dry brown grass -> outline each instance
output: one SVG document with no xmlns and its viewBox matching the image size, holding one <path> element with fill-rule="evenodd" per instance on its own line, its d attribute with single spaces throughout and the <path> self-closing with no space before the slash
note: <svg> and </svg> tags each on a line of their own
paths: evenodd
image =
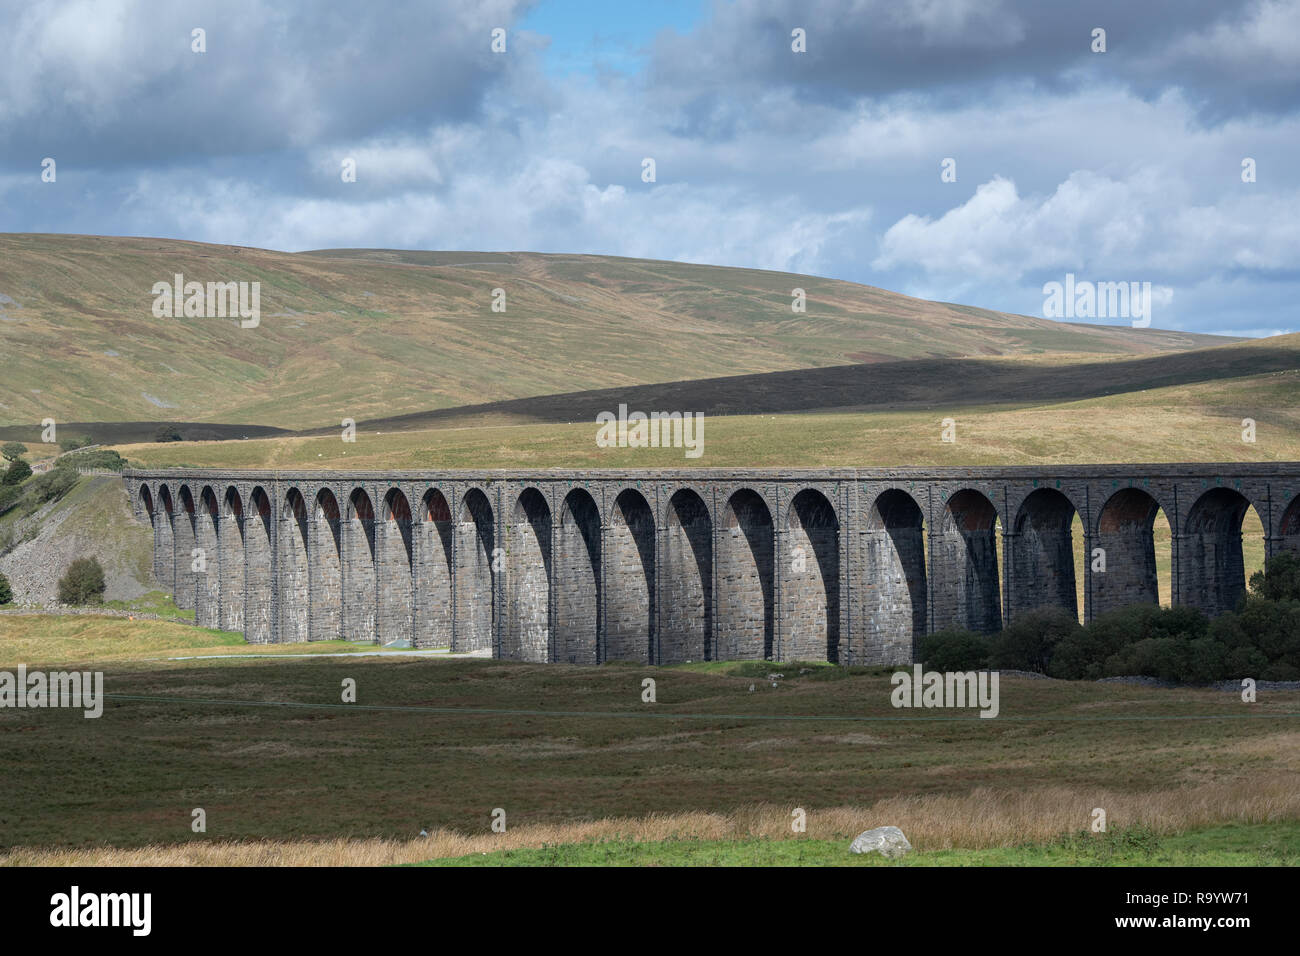
<svg viewBox="0 0 1300 956">
<path fill-rule="evenodd" d="M 1043 842 L 1087 828 L 1094 807 L 1105 808 L 1109 826 L 1144 825 L 1162 834 L 1229 822 L 1258 823 L 1300 819 L 1300 792 L 1291 773 L 1263 773 L 1249 779 L 1140 794 L 1101 790 L 1085 792 L 1064 788 L 1012 791 L 979 788 L 964 796 L 937 795 L 887 798 L 868 808 L 842 807 L 808 811 L 807 836 L 822 839 L 848 839 L 871 826 L 898 825 L 919 850 L 982 849 Z M 694 812 L 563 824 L 521 826 L 500 834 L 466 834 L 436 829 L 429 837 L 404 840 L 197 842 L 126 849 L 94 847 L 71 849 L 16 848 L 0 854 L 0 866 L 381 866 L 507 850 L 579 843 L 674 840 L 791 839 L 790 808 L 763 805 L 743 808 L 730 814 Z"/>
</svg>

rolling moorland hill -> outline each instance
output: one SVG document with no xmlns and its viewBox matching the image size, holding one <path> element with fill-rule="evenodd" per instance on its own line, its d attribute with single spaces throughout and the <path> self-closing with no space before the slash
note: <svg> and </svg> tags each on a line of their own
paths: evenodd
<svg viewBox="0 0 1300 956">
<path fill-rule="evenodd" d="M 1070 324 L 918 299 L 850 282 L 764 271 L 585 255 L 347 250 L 292 253 L 156 239 L 0 233 L 0 368 L 6 386 L 0 400 L 0 425 L 31 425 L 49 416 L 60 422 L 205 422 L 301 429 L 332 427 L 344 416 L 363 421 L 558 393 L 872 363 L 981 357 L 1046 364 L 1168 354 L 1233 340 L 1150 329 Z M 261 324 L 246 330 L 231 318 L 155 318 L 152 286 L 179 273 L 188 281 L 260 281 Z M 807 313 L 791 313 L 791 290 L 806 289 Z M 506 290 L 506 313 L 491 311 L 494 288 Z"/>
</svg>

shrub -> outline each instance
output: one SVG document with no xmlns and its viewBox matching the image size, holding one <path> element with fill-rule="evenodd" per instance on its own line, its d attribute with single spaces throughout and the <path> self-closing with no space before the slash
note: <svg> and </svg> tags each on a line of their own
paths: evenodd
<svg viewBox="0 0 1300 956">
<path fill-rule="evenodd" d="M 1274 601 L 1300 600 L 1300 557 L 1290 551 L 1282 551 L 1266 559 L 1265 570 L 1254 573 L 1249 580 L 1250 588 L 1257 596 Z"/>
<path fill-rule="evenodd" d="M 26 453 L 28 449 L 23 443 L 16 441 L 9 441 L 0 446 L 0 456 L 7 460 L 12 461 L 16 460 Z"/>
<path fill-rule="evenodd" d="M 13 602 L 13 595 L 10 583 L 4 574 L 0 572 L 0 605 L 5 605 Z"/>
<path fill-rule="evenodd" d="M 59 440 L 59 445 L 64 452 L 69 452 L 92 444 L 92 439 L 88 436 L 74 436 L 65 438 Z"/>
<path fill-rule="evenodd" d="M 991 640 L 989 658 L 990 666 L 996 668 L 1015 669 L 1047 673 L 1055 649 L 1064 640 L 1075 635 L 1081 628 L 1075 616 L 1059 608 L 1040 608 L 1019 615 L 999 634 Z"/>
<path fill-rule="evenodd" d="M 9 468 L 5 472 L 2 480 L 3 484 L 10 485 L 18 485 L 32 475 L 32 470 L 29 464 L 20 457 L 11 461 Z"/>
<path fill-rule="evenodd" d="M 105 589 L 105 582 L 103 569 L 95 557 L 75 559 L 58 583 L 58 600 L 62 603 L 70 605 L 81 605 L 102 602 Z"/>
<path fill-rule="evenodd" d="M 990 646 L 987 636 L 959 629 L 951 628 L 922 637 L 918 648 L 920 661 L 929 669 L 947 672 L 955 672 L 984 669 L 988 667 Z"/>
<path fill-rule="evenodd" d="M 113 449 L 93 449 L 88 451 L 80 451 L 62 456 L 59 460 L 58 465 L 73 468 L 102 469 L 120 471 L 125 467 L 126 461 Z"/>
<path fill-rule="evenodd" d="M 160 443 L 165 442 L 182 441 L 183 439 L 178 427 L 174 425 L 163 425 L 156 430 L 154 437 L 154 441 Z"/>
<path fill-rule="evenodd" d="M 40 504 L 60 499 L 78 482 L 80 476 L 74 469 L 60 465 L 45 473 L 37 476 L 27 485 L 27 492 L 33 503 Z"/>
</svg>

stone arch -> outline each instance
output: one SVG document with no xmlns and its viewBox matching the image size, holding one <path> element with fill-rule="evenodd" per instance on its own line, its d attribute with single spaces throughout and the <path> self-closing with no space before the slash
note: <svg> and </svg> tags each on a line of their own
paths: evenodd
<svg viewBox="0 0 1300 956">
<path fill-rule="evenodd" d="M 415 616 L 415 647 L 449 647 L 452 642 L 452 579 L 451 575 L 454 530 L 449 506 L 443 492 L 430 488 L 422 498 L 418 521 L 414 527 L 416 563 L 414 590 Z"/>
<path fill-rule="evenodd" d="M 717 660 L 771 659 L 773 653 L 774 593 L 774 529 L 772 515 L 762 496 L 752 489 L 743 488 L 730 496 L 720 521 L 717 555 L 718 598 Z"/>
<path fill-rule="evenodd" d="M 154 521 L 154 515 L 153 496 L 147 483 L 141 483 L 138 488 L 137 494 L 138 510 L 146 515 L 152 527 Z"/>
<path fill-rule="evenodd" d="M 1279 522 L 1276 543 L 1276 549 L 1300 552 L 1300 494 L 1296 494 L 1287 505 L 1282 514 Z"/>
<path fill-rule="evenodd" d="M 558 661 L 579 664 L 601 663 L 605 658 L 598 644 L 602 588 L 601 519 L 594 498 L 584 488 L 574 488 L 564 497 L 555 542 L 555 653 Z"/>
<path fill-rule="evenodd" d="M 287 491 L 280 513 L 280 521 L 277 538 L 278 557 L 277 570 L 279 589 L 279 628 L 277 642 L 282 643 L 306 642 L 309 638 L 309 616 L 310 598 L 308 548 L 308 511 L 303 495 L 296 486 Z"/>
<path fill-rule="evenodd" d="M 310 545 L 311 608 L 309 639 L 314 641 L 339 640 L 343 635 L 342 524 L 339 503 L 330 488 L 321 488 L 317 493 L 313 503 L 309 541 Z"/>
<path fill-rule="evenodd" d="M 1161 509 L 1155 498 L 1142 489 L 1130 487 L 1115 491 L 1098 512 L 1094 548 L 1102 548 L 1105 571 L 1094 570 L 1091 575 L 1093 617 L 1129 605 L 1144 603 L 1159 604 L 1159 591 L 1153 531 L 1156 517 Z M 1090 553 L 1085 557 L 1096 565 L 1097 557 Z"/>
<path fill-rule="evenodd" d="M 165 484 L 161 484 L 158 489 L 157 499 L 160 511 L 160 520 L 155 522 L 157 544 L 155 554 L 155 573 L 162 587 L 175 598 L 176 593 L 174 516 L 175 506 L 169 487 Z"/>
<path fill-rule="evenodd" d="M 383 503 L 383 521 L 376 533 L 376 571 L 378 586 L 378 640 L 384 643 L 401 640 L 413 643 L 413 549 L 412 510 L 405 494 L 397 488 L 388 490 Z"/>
<path fill-rule="evenodd" d="M 220 555 L 218 535 L 219 509 L 216 495 L 211 486 L 203 486 L 194 518 L 195 546 L 201 552 L 197 561 L 195 610 L 197 626 L 216 628 L 220 626 L 221 581 Z"/>
<path fill-rule="evenodd" d="M 374 505 L 369 495 L 362 487 L 352 489 L 348 499 L 343 546 L 344 615 L 343 634 L 346 640 L 374 643 L 377 637 L 376 552 L 376 534 Z"/>
<path fill-rule="evenodd" d="M 931 573 L 933 604 L 933 626 L 936 631 L 954 627 L 981 633 L 993 633 L 1001 629 L 1002 623 L 997 550 L 998 510 L 987 496 L 975 489 L 962 489 L 947 499 L 940 520 L 940 531 L 932 538 Z"/>
<path fill-rule="evenodd" d="M 780 659 L 839 662 L 840 656 L 840 524 L 833 505 L 819 489 L 806 488 L 795 495 L 787 509 L 785 525 L 785 544 L 782 556 L 782 617 Z"/>
<path fill-rule="evenodd" d="M 195 538 L 195 519 L 196 505 L 191 489 L 183 483 L 178 489 L 177 502 L 179 506 L 173 518 L 173 531 L 176 556 L 176 582 L 175 603 L 180 609 L 196 610 L 198 575 L 194 568 L 196 543 Z"/>
<path fill-rule="evenodd" d="M 712 519 L 703 498 L 693 490 L 683 488 L 674 493 L 668 503 L 660 577 L 660 607 L 658 663 L 712 660 L 713 562 Z"/>
<path fill-rule="evenodd" d="M 453 651 L 493 650 L 496 609 L 494 600 L 496 571 L 494 559 L 495 535 L 493 512 L 487 496 L 481 489 L 472 488 L 463 496 L 455 532 L 455 629 Z"/>
<path fill-rule="evenodd" d="M 271 532 L 272 508 L 270 499 L 264 488 L 256 486 L 249 496 L 249 512 L 244 520 L 246 587 L 245 612 L 245 637 L 249 643 L 269 643 L 272 638 L 272 596 L 273 592 Z"/>
<path fill-rule="evenodd" d="M 1059 608 L 1078 618 L 1077 578 L 1075 565 L 1073 527 L 1077 511 L 1070 499 L 1058 489 L 1038 488 L 1029 494 L 1019 508 L 1013 524 L 1009 550 L 1006 556 L 1009 586 L 1008 619 L 1013 621 L 1016 615 L 1039 608 Z"/>
<path fill-rule="evenodd" d="M 865 520 L 863 581 L 856 586 L 863 631 L 863 645 L 853 648 L 849 663 L 880 665 L 909 664 L 915 659 L 917 640 L 925 634 L 928 622 L 924 513 L 910 493 L 898 488 L 889 488 L 880 493 L 871 506 Z"/>
<path fill-rule="evenodd" d="M 221 599 L 221 618 L 219 626 L 222 630 L 240 632 L 244 631 L 245 613 L 245 545 L 244 512 L 242 500 L 238 491 L 234 486 L 228 486 L 224 496 L 222 518 L 218 532 L 218 544 L 220 551 Z"/>
<path fill-rule="evenodd" d="M 544 663 L 549 660 L 550 634 L 551 513 L 544 496 L 537 488 L 524 488 L 515 503 L 507 530 L 506 624 L 502 638 L 501 658 Z"/>
<path fill-rule="evenodd" d="M 604 555 L 607 595 L 606 660 L 656 663 L 654 623 L 655 615 L 655 528 L 654 515 L 646 498 L 635 488 L 626 488 L 617 495 L 611 514 Z"/>
<path fill-rule="evenodd" d="M 1200 609 L 1210 617 L 1234 608 L 1246 589 L 1246 583 L 1242 541 L 1242 525 L 1247 512 L 1252 507 L 1249 500 L 1238 491 L 1224 487 L 1215 487 L 1204 492 L 1191 506 L 1183 523 L 1183 533 L 1178 543 L 1179 578 L 1178 582 L 1180 603 Z"/>
</svg>

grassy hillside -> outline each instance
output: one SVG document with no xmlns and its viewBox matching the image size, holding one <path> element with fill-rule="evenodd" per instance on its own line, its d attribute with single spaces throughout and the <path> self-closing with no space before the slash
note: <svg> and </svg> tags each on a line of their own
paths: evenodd
<svg viewBox="0 0 1300 956">
<path fill-rule="evenodd" d="M 951 405 L 916 409 L 717 416 L 705 417 L 703 455 L 687 459 L 682 448 L 598 448 L 594 417 L 563 424 L 475 424 L 396 430 L 371 425 L 359 429 L 354 443 L 343 443 L 338 432 L 226 443 L 137 444 L 117 447 L 133 464 L 296 469 L 474 468 L 803 467 L 917 465 L 1042 465 L 1107 462 L 1254 461 L 1300 460 L 1300 368 L 1131 391 L 1087 399 L 981 405 L 955 399 Z M 956 420 L 956 442 L 941 442 L 941 418 Z M 1242 441 L 1242 418 L 1257 421 L 1256 442 Z"/>
<path fill-rule="evenodd" d="M 74 559 L 94 556 L 105 570 L 106 600 L 131 602 L 158 588 L 152 574 L 152 535 L 147 525 L 134 520 L 122 479 L 114 476 L 82 476 L 67 494 L 30 512 L 21 504 L 0 517 L 0 570 L 9 578 L 17 604 L 48 604 L 56 600 L 57 582 Z M 170 608 L 155 609 L 170 613 Z"/>
<path fill-rule="evenodd" d="M 0 234 L 0 336 L 3 342 L 0 424 L 29 424 L 50 416 L 60 422 L 129 421 L 243 422 L 292 428 L 332 426 L 345 416 L 360 420 L 568 391 L 900 359 L 983 356 L 1086 354 L 1096 357 L 1179 351 L 1222 339 L 1156 330 L 1076 325 L 916 299 L 857 284 L 790 274 L 595 256 L 498 253 L 331 250 L 300 254 L 157 239 Z M 260 281 L 261 326 L 242 330 L 235 319 L 154 318 L 151 288 L 179 272 L 192 281 Z M 807 313 L 791 313 L 791 289 L 807 290 Z M 493 288 L 506 291 L 507 312 L 491 311 Z"/>
</svg>

